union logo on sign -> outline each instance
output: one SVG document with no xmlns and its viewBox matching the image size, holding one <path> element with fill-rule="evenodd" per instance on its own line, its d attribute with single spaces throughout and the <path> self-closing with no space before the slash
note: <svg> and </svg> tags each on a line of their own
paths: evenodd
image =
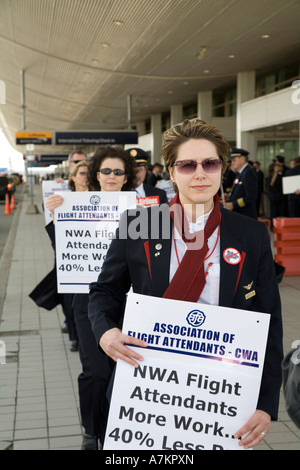
<svg viewBox="0 0 300 470">
<path fill-rule="evenodd" d="M 99 204 L 101 199 L 100 198 L 98 195 L 92 195 L 90 199 L 90 203 L 95 205 Z"/>
<path fill-rule="evenodd" d="M 202 311 L 198 310 L 193 310 L 188 314 L 186 319 L 189 324 L 190 325 L 194 327 L 198 327 L 202 325 L 205 321 L 206 317 L 204 313 Z"/>
</svg>

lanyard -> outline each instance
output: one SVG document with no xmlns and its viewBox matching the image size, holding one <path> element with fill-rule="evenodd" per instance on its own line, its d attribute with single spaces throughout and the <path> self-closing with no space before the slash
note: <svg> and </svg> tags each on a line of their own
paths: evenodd
<svg viewBox="0 0 300 470">
<path fill-rule="evenodd" d="M 222 224 L 219 224 L 218 228 L 217 239 L 214 246 L 212 250 L 204 259 L 204 261 L 208 259 L 209 259 L 214 252 L 218 242 L 219 238 L 220 230 L 220 225 Z M 178 264 L 178 267 L 180 263 L 178 253 L 176 241 L 175 236 L 175 227 L 173 224 L 173 236 L 175 251 Z M 205 277 L 207 277 L 209 269 L 213 264 L 211 261 L 209 264 L 208 262 L 208 267 L 205 273 Z"/>
</svg>

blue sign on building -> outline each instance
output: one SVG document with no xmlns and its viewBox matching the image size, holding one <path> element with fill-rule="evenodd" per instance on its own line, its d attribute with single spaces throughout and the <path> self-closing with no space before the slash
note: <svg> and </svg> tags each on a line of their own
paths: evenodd
<svg viewBox="0 0 300 470">
<path fill-rule="evenodd" d="M 73 131 L 55 132 L 55 144 L 58 145 L 116 145 L 133 144 L 137 144 L 138 140 L 138 135 L 137 131 L 125 130 L 124 131 L 120 130 L 121 131 Z"/>
</svg>

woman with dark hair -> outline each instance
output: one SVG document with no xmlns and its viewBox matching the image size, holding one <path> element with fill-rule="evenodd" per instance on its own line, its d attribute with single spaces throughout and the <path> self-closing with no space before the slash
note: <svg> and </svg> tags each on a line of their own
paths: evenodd
<svg viewBox="0 0 300 470">
<path fill-rule="evenodd" d="M 79 351 L 82 367 L 82 371 L 78 377 L 78 386 L 82 426 L 85 430 L 81 450 L 96 450 L 101 449 L 104 440 L 108 411 L 106 392 L 113 368 L 113 361 L 106 355 L 99 353 L 98 347 L 93 334 L 88 316 L 88 294 L 74 294 L 73 303 L 74 316 L 79 340 Z M 134 190 L 136 184 L 135 179 L 134 159 L 119 147 L 106 146 L 97 149 L 93 156 L 88 160 L 87 184 L 90 191 L 126 191 Z M 64 198 L 54 194 L 50 201 L 52 210 L 62 204 Z"/>
<path fill-rule="evenodd" d="M 116 361 L 120 359 L 135 367 L 142 358 L 141 349 L 127 348 L 126 343 L 141 347 L 148 346 L 144 341 L 122 333 L 120 326 L 122 322 L 127 291 L 132 287 L 134 293 L 220 306 L 270 314 L 270 325 L 261 385 L 256 412 L 242 428 L 236 431 L 235 438 L 242 438 L 238 444 L 248 449 L 261 442 L 270 427 L 270 421 L 277 418 L 281 382 L 282 334 L 281 305 L 268 232 L 264 223 L 219 207 L 218 196 L 222 175 L 226 168 L 226 157 L 229 146 L 223 134 L 214 127 L 199 119 L 183 121 L 166 131 L 163 138 L 162 153 L 176 192 L 163 217 L 157 218 L 157 207 L 147 208 L 147 226 L 145 230 L 140 229 L 140 237 L 131 237 L 131 225 L 136 226 L 137 211 L 129 211 L 120 222 L 121 237 L 116 237 L 112 242 L 97 282 L 90 285 L 89 306 L 89 316 L 96 339 L 103 351 Z M 245 295 L 245 287 L 251 283 L 252 295 Z M 235 262 L 231 263 L 228 257 L 231 249 L 235 254 Z M 161 231 L 165 221 L 169 221 L 169 232 Z M 159 245 L 160 256 L 156 255 Z"/>
<path fill-rule="evenodd" d="M 98 149 L 96 151 L 89 161 L 89 168 L 88 183 L 90 190 L 95 191 L 99 190 L 112 191 L 130 191 L 134 189 L 136 185 L 136 179 L 134 165 L 134 159 L 127 154 L 123 149 L 119 147 L 106 146 Z M 110 163 L 118 163 L 118 159 L 120 164 L 119 166 L 123 174 L 109 173 L 102 170 L 110 167 Z M 116 185 L 111 180 L 113 175 L 117 177 L 125 176 L 124 180 L 116 178 Z M 119 181 L 124 181 L 120 188 L 119 186 Z M 106 178 L 107 175 L 110 178 Z"/>
</svg>

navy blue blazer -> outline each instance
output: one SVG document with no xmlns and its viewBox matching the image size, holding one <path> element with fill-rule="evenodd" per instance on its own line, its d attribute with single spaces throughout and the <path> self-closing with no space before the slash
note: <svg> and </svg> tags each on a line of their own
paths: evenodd
<svg viewBox="0 0 300 470">
<path fill-rule="evenodd" d="M 258 196 L 258 178 L 255 172 L 250 165 L 247 165 L 242 172 L 238 177 L 238 182 L 233 185 L 230 195 L 230 200 L 234 206 L 234 211 L 252 218 L 257 218 L 257 214 L 256 203 Z"/>
<path fill-rule="evenodd" d="M 144 190 L 147 197 L 154 196 L 159 196 L 159 200 L 160 204 L 168 203 L 168 200 L 166 192 L 163 189 L 157 188 L 145 183 L 143 183 Z"/>
<path fill-rule="evenodd" d="M 72 305 L 73 309 L 79 311 L 88 313 L 88 295 L 86 294 L 74 294 L 73 304 Z M 168 201 L 166 193 L 164 190 L 145 184 L 144 183 L 144 188 L 146 196 L 159 196 L 159 200 L 160 204 L 164 204 L 169 202 Z"/>
<path fill-rule="evenodd" d="M 222 217 L 220 231 L 220 280 L 219 305 L 271 314 L 268 342 L 258 407 L 271 415 L 273 419 L 277 419 L 280 385 L 281 387 L 282 335 L 281 304 L 268 231 L 264 223 L 221 208 Z M 166 229 L 159 223 L 158 238 L 151 238 L 151 220 L 157 220 L 158 205 L 148 209 L 148 230 L 146 234 L 141 232 L 141 237 L 135 240 L 127 236 L 127 230 L 134 218 L 130 213 L 121 218 L 119 230 L 108 251 L 107 257 L 97 282 L 90 284 L 89 305 L 89 317 L 98 343 L 103 333 L 112 328 L 122 326 L 126 295 L 132 284 L 133 292 L 151 296 L 162 297 L 169 284 L 169 271 L 172 239 L 171 231 L 166 238 Z M 241 256 L 241 263 L 234 265 L 228 264 L 223 258 L 223 253 L 228 247 L 237 249 Z M 255 293 L 252 297 L 246 296 L 245 286 L 251 284 Z M 160 256 L 154 256 L 157 251 L 155 246 L 160 243 Z M 166 212 L 160 221 L 170 216 L 166 205 Z M 140 207 L 139 212 L 147 210 Z"/>
</svg>

